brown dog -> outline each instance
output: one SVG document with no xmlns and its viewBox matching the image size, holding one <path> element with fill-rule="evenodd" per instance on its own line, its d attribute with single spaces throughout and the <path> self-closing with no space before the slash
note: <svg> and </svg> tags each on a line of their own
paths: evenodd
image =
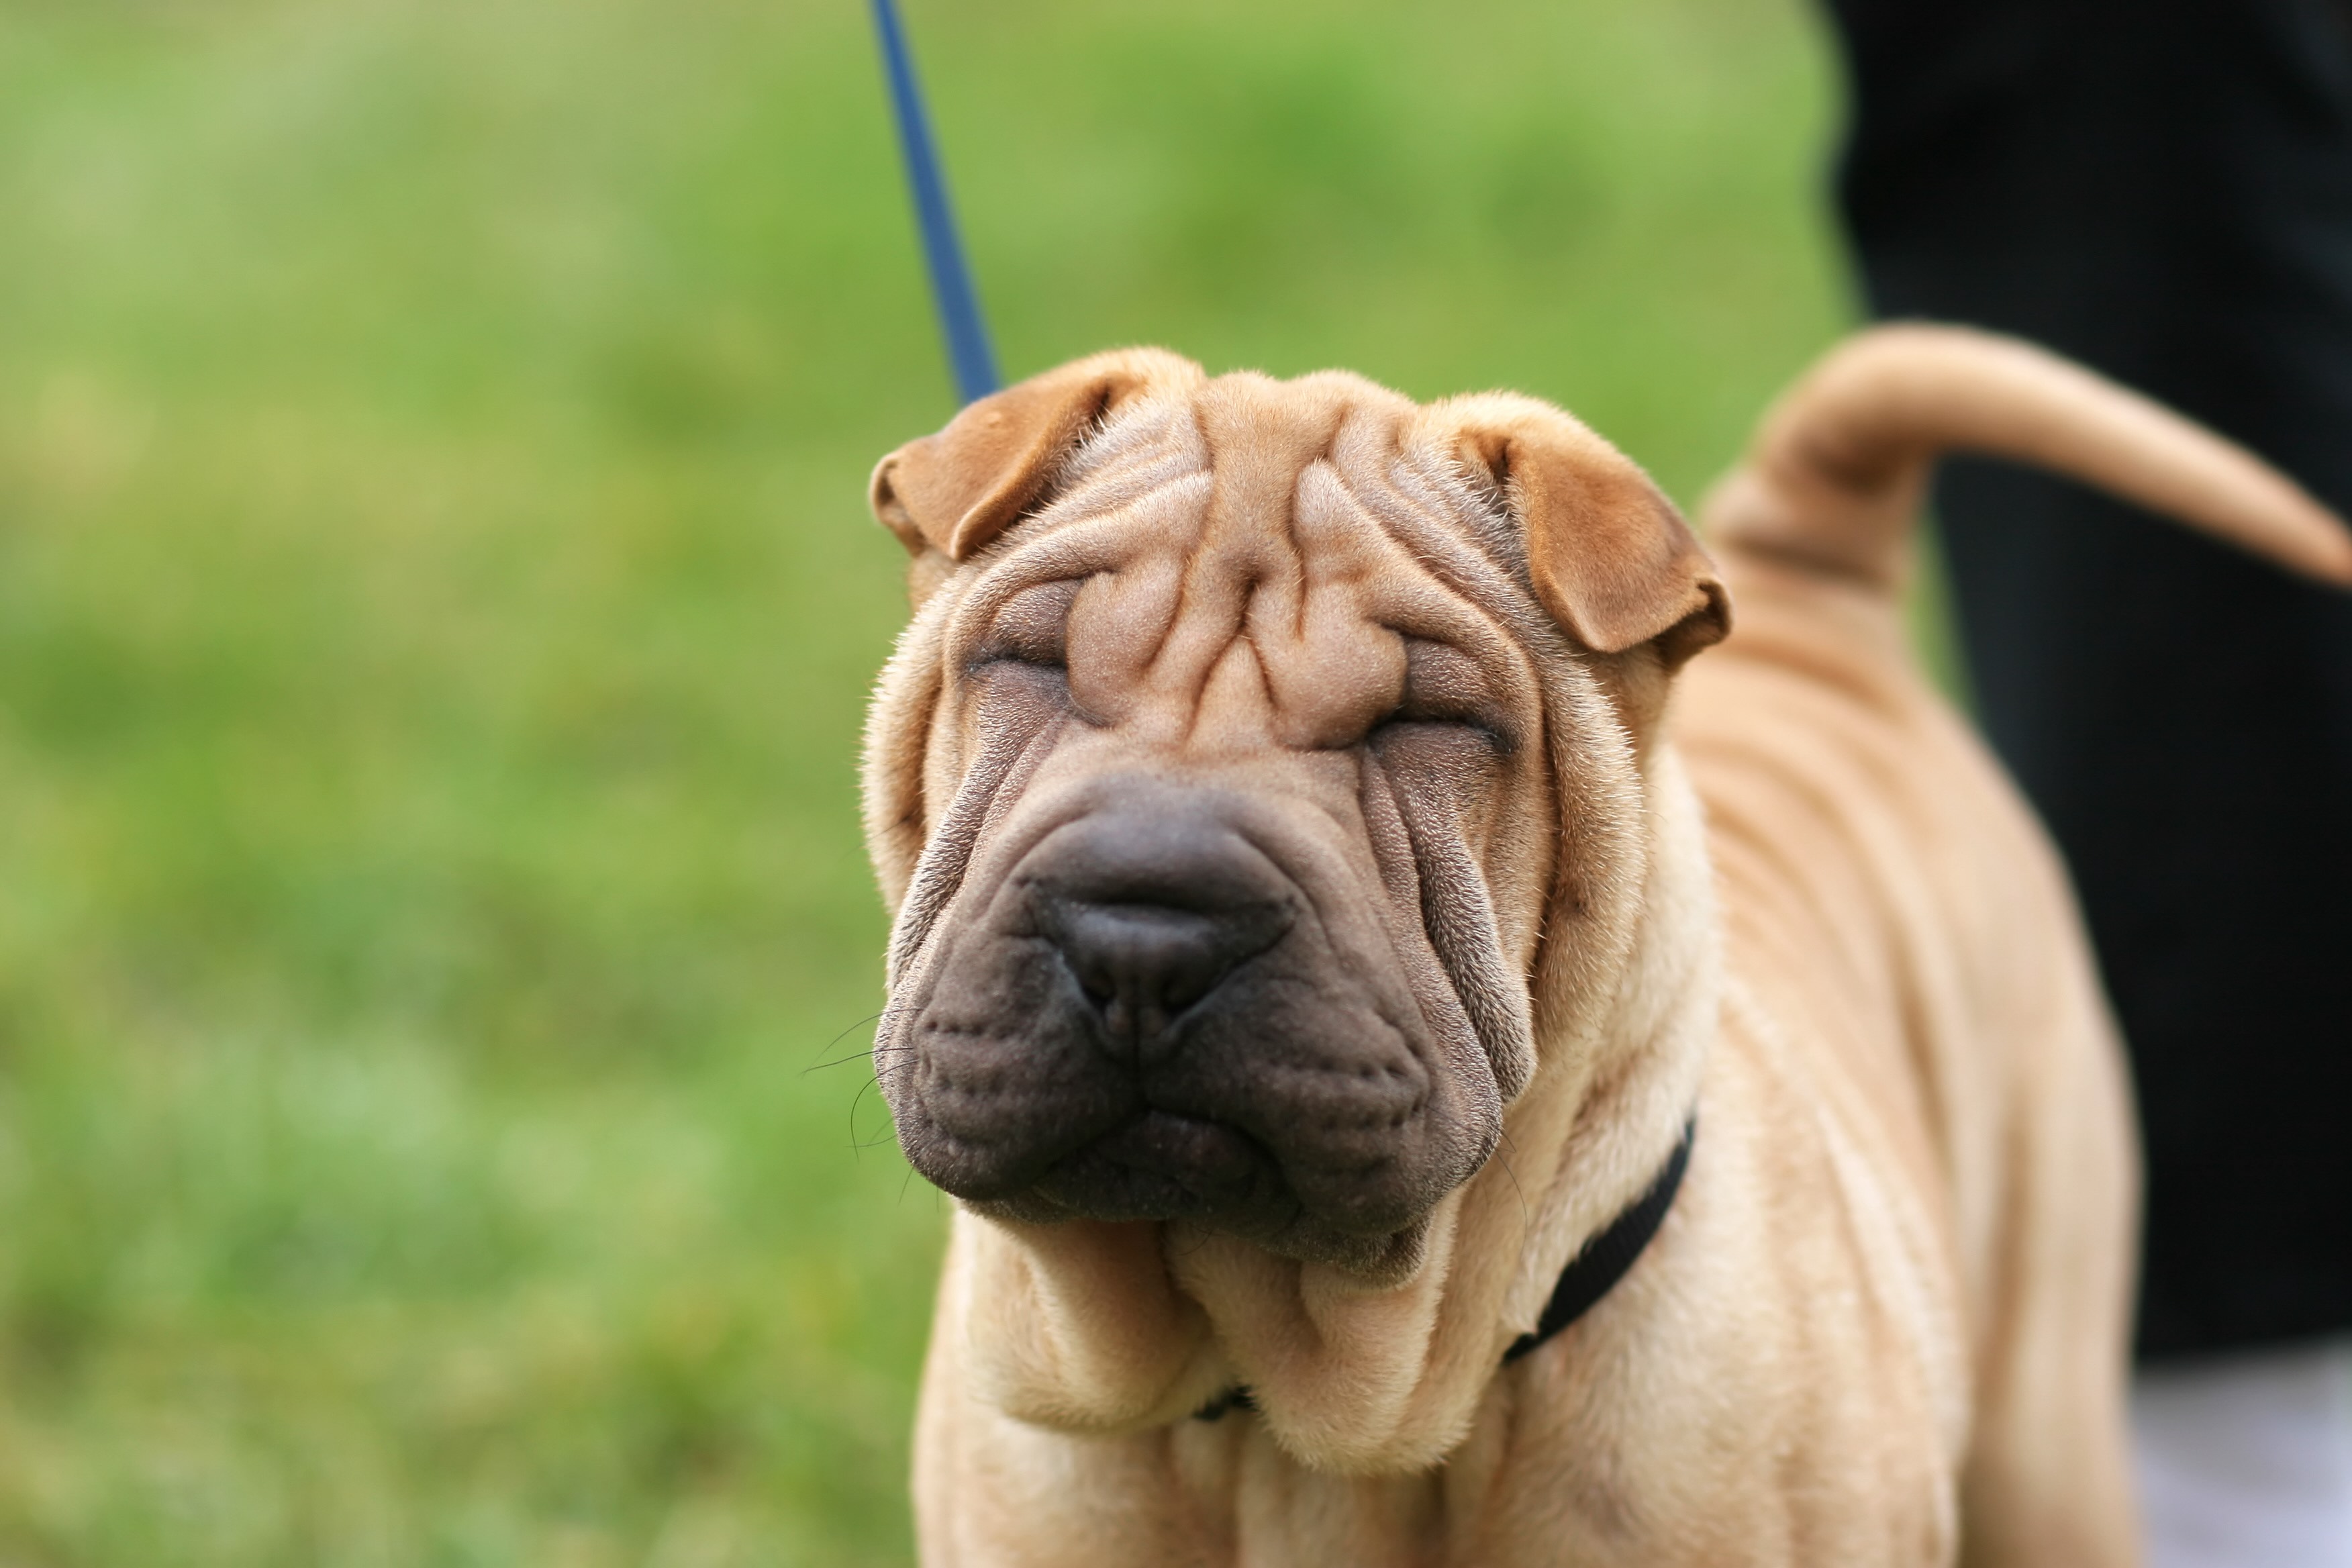
<svg viewBox="0 0 2352 1568">
<path fill-rule="evenodd" d="M 1084 360 L 983 401 L 877 469 L 873 505 L 911 551 L 916 616 L 884 678 L 868 731 L 867 831 L 896 925 L 877 1068 L 915 1167 L 959 1198 L 916 1443 L 922 1557 L 932 1566 L 2127 1563 L 2135 1557 L 2120 1416 L 2135 1176 L 2118 1056 L 2060 868 L 2011 785 L 1913 664 L 1897 601 L 1911 516 L 1936 454 L 1963 445 L 2068 470 L 2336 582 L 2352 582 L 2352 542 L 2315 504 L 2244 454 L 2125 393 L 2019 344 L 1915 327 L 1858 338 L 1795 389 L 1708 508 L 1720 570 L 1634 464 L 1556 409 L 1502 395 L 1419 406 L 1351 376 L 1222 377 L 1148 350 Z M 1649 1192 L 1672 1205 L 1638 1260 L 1588 1313 L 1506 1365 L 1574 1258 Z"/>
</svg>

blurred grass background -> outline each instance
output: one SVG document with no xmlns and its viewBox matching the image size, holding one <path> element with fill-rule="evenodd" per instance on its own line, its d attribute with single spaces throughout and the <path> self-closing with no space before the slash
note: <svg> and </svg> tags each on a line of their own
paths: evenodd
<svg viewBox="0 0 2352 1568">
<path fill-rule="evenodd" d="M 0 0 L 0 1564 L 870 1564 L 908 1561 L 902 1474 L 941 1205 L 899 1162 L 860 1059 L 884 931 L 854 827 L 859 705 L 898 620 L 898 554 L 860 501 L 872 459 L 951 413 L 861 5 L 846 0 Z M 1202 0 L 1182 7 L 911 0 L 909 17 L 1009 373 L 1129 340 L 1168 342 L 1219 368 L 1352 366 L 1419 396 L 1506 384 L 1561 400 L 1627 447 L 1687 501 L 1733 454 L 1757 409 L 1845 316 L 1817 198 L 1834 86 L 1814 19 L 1794 0 Z"/>
</svg>

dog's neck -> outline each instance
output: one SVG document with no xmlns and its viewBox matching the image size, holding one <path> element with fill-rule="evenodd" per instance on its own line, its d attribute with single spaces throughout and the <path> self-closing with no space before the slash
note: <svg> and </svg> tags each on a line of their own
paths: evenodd
<svg viewBox="0 0 2352 1568">
<path fill-rule="evenodd" d="M 1114 1432 L 1176 1423 L 1238 1384 L 1284 1448 L 1317 1469 L 1363 1474 L 1414 1472 L 1440 1461 L 1463 1437 L 1509 1342 L 1533 1326 L 1566 1262 L 1647 1186 L 1681 1136 L 1716 1030 L 1720 967 L 1711 877 L 1698 807 L 1670 746 L 1657 744 L 1643 767 L 1647 850 L 1632 947 L 1612 994 L 1593 1005 L 1538 1010 L 1591 1021 L 1551 1024 L 1539 1047 L 1540 1070 L 1507 1111 L 1502 1151 L 1432 1215 L 1422 1264 L 1405 1281 L 1373 1284 L 1333 1268 L 1277 1258 L 1243 1240 L 1181 1226 L 1074 1222 L 1037 1227 L 960 1215 L 942 1331 L 962 1335 L 960 1356 L 981 1397 L 1024 1419 L 1074 1431 Z"/>
</svg>

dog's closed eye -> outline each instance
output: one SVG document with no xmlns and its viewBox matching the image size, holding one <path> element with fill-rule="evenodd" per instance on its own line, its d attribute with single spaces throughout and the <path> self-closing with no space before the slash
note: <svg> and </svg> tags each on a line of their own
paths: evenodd
<svg viewBox="0 0 2352 1568">
<path fill-rule="evenodd" d="M 1070 611 L 1083 581 L 1071 579 L 1038 584 L 1011 595 L 1001 606 L 965 662 L 967 671 L 975 673 L 991 665 L 1019 665 L 1056 670 L 1066 668 L 1067 627 Z"/>
<path fill-rule="evenodd" d="M 1499 754 L 1507 755 L 1517 749 L 1518 736 L 1476 661 L 1456 647 L 1425 638 L 1409 637 L 1406 641 L 1407 664 L 1403 690 L 1398 705 L 1375 726 L 1375 733 L 1400 725 L 1449 725 L 1476 733 Z"/>
</svg>

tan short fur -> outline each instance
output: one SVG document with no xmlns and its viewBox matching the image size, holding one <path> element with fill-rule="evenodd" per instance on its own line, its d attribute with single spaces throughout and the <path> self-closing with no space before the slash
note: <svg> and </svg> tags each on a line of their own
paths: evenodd
<svg viewBox="0 0 2352 1568">
<path fill-rule="evenodd" d="M 1706 510 L 1712 563 L 1629 462 L 1565 416 L 1519 398 L 1467 398 L 1421 409 L 1352 377 L 1219 378 L 1149 351 L 1098 357 L 1001 395 L 877 470 L 876 508 L 913 552 L 918 616 L 883 681 L 868 733 L 868 833 L 895 912 L 894 1007 L 919 989 L 938 926 L 974 919 L 960 878 L 1019 823 L 1019 800 L 1118 766 L 1189 770 L 1238 790 L 1299 791 L 1411 682 L 1379 628 L 1417 614 L 1484 658 L 1497 696 L 1541 742 L 1496 764 L 1454 826 L 1492 908 L 1483 942 L 1514 978 L 1529 1060 L 1514 1068 L 1487 1026 L 1497 1151 L 1361 1257 L 1327 1237 L 1267 1247 L 1206 1225 L 956 1215 L 916 1436 L 918 1529 L 930 1568 L 1144 1565 L 2126 1563 L 2136 1560 L 2120 1416 L 2136 1177 L 2120 1058 L 2061 868 L 2013 788 L 1915 664 L 1898 603 L 1910 519 L 1933 458 L 1953 445 L 2007 453 L 2105 483 L 2318 575 L 2352 581 L 2352 543 L 2315 505 L 2243 454 L 2109 385 L 2021 346 L 1945 329 L 1899 328 L 1857 338 L 1790 394 Z M 1087 723 L 1000 757 L 965 655 L 1008 583 L 1071 578 L 1067 689 Z M 1589 1317 L 1507 1369 L 1500 1352 L 1532 1324 L 1564 1262 L 1649 1182 L 1695 1109 L 1700 1128 L 1685 1185 L 1651 1248 Z M 1119 600 L 1164 557 L 1187 584 L 1159 642 L 1129 660 Z M 1228 581 L 1241 596 L 1179 679 L 1186 636 Z M 902 1037 L 877 1053 L 906 1128 L 910 1057 Z M 1257 1406 L 1210 1423 L 1191 1413 L 1238 1382 Z M 1501 522 L 1511 537 L 1454 554 L 1447 539 Z"/>
</svg>

